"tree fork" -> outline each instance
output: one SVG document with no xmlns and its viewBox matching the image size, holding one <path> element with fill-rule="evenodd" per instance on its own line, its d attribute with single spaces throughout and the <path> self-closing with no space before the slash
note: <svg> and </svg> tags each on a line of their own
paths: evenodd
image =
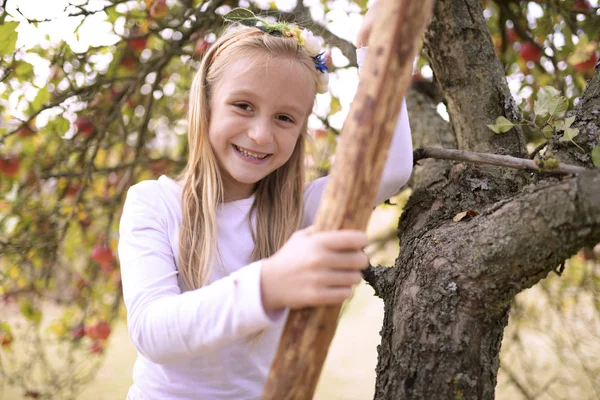
<svg viewBox="0 0 600 400">
<path fill-rule="evenodd" d="M 382 0 L 381 9 L 371 35 L 369 55 L 361 75 L 361 80 L 348 117 L 342 131 L 337 157 L 314 224 L 318 230 L 365 229 L 376 197 L 378 185 L 402 100 L 410 86 L 413 60 L 419 49 L 419 44 L 433 8 L 433 0 L 417 1 Z M 262 399 L 271 400 L 312 398 L 332 339 L 336 329 L 340 306 L 331 306 L 290 311 L 265 387 Z"/>
</svg>

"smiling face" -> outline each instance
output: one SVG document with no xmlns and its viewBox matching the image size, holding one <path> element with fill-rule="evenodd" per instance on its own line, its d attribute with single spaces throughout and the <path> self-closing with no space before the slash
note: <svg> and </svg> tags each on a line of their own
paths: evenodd
<svg viewBox="0 0 600 400">
<path fill-rule="evenodd" d="M 225 193 L 225 201 L 233 201 L 250 196 L 256 183 L 283 165 L 290 159 L 300 135 L 306 128 L 306 121 L 311 112 L 315 96 L 315 86 L 313 78 L 303 65 L 292 59 L 267 59 L 258 55 L 241 58 L 225 67 L 220 78 L 214 86 L 210 100 L 209 140 L 218 162 L 222 177 Z"/>
</svg>

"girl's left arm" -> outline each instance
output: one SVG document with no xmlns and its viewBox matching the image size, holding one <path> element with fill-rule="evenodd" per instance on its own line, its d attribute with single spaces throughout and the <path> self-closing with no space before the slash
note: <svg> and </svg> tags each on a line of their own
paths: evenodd
<svg viewBox="0 0 600 400">
<path fill-rule="evenodd" d="M 413 152 L 411 132 L 405 99 L 403 100 L 397 120 L 378 190 L 374 206 L 389 198 L 399 192 L 402 187 L 407 183 L 411 175 L 413 166 Z M 315 180 L 306 185 L 304 198 L 305 216 L 305 221 L 304 226 L 309 225 L 313 220 L 319 205 L 328 177 L 324 177 Z M 367 50 L 366 48 L 357 49 L 357 56 L 359 67 L 362 66 Z"/>
</svg>

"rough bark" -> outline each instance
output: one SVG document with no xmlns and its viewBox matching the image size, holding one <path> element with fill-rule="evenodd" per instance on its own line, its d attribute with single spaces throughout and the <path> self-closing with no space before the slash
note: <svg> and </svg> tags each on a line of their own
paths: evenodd
<svg viewBox="0 0 600 400">
<path fill-rule="evenodd" d="M 425 38 L 425 47 L 437 80 L 441 87 L 447 102 L 448 111 L 456 137 L 459 149 L 522 156 L 526 155 L 525 141 L 521 130 L 516 128 L 503 135 L 496 135 L 486 126 L 499 116 L 505 116 L 511 120 L 517 120 L 517 109 L 506 82 L 502 66 L 495 53 L 479 0 L 436 1 L 432 20 Z"/>
<path fill-rule="evenodd" d="M 395 0 L 382 0 L 381 9 L 372 37 L 370 55 L 363 70 L 360 84 L 342 133 L 336 164 L 333 168 L 314 224 L 318 230 L 365 229 L 372 209 L 385 160 L 381 155 L 389 146 L 402 99 L 410 85 L 412 61 L 418 51 L 418 44 L 430 14 L 432 0 L 426 0 L 425 4 L 412 1 L 399 3 Z M 262 399 L 307 399 L 312 398 L 331 341 L 335 332 L 340 306 L 296 310 L 290 311 L 264 390 Z M 397 41 L 396 37 L 404 37 L 404 41 Z"/>
<path fill-rule="evenodd" d="M 449 163 L 443 174 L 415 180 L 412 194 L 399 224 L 401 251 L 394 268 L 373 268 L 365 275 L 384 302 L 385 312 L 378 363 L 375 399 L 493 399 L 499 365 L 498 355 L 512 300 L 517 293 L 535 284 L 580 248 L 600 243 L 600 171 L 592 169 L 589 151 L 600 143 L 600 74 L 598 70 L 574 112 L 580 133 L 576 140 L 584 151 L 571 144 L 557 141 L 560 135 L 551 139 L 549 146 L 560 160 L 587 167 L 591 170 L 575 177 L 560 178 L 497 167 Z M 524 138 L 516 129 L 498 136 L 485 127 L 499 115 L 515 118 L 516 109 L 491 42 L 478 0 L 438 0 L 425 45 L 437 80 L 447 101 L 451 124 L 459 149 L 517 156 L 525 155 Z M 476 216 L 455 223 L 452 219 L 456 214 L 468 210 L 476 212 Z"/>
</svg>

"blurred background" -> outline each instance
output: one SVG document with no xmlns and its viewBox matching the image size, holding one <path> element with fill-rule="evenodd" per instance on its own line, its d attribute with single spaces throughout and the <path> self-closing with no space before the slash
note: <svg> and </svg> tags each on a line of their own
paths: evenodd
<svg viewBox="0 0 600 400">
<path fill-rule="evenodd" d="M 5 0 L 0 2 L 0 263 L 0 399 L 125 399 L 136 355 L 127 334 L 116 247 L 121 206 L 129 185 L 165 174 L 173 176 L 184 166 L 187 153 L 186 118 L 188 89 L 203 52 L 211 46 L 222 27 L 221 15 L 239 5 L 273 18 L 295 21 L 325 38 L 331 78 L 330 93 L 319 95 L 310 123 L 312 138 L 308 151 L 309 179 L 327 174 L 334 157 L 337 138 L 358 84 L 353 42 L 368 4 L 366 0 L 205 1 L 201 0 Z M 541 283 L 517 296 L 504 337 L 496 396 L 500 399 L 600 399 L 600 247 L 584 249 Z M 509 86 L 525 119 L 532 118 L 533 104 L 541 87 L 551 86 L 567 99 L 569 111 L 577 102 L 597 64 L 600 35 L 600 10 L 597 0 L 480 1 L 497 53 L 505 68 Z M 372 399 L 383 305 L 364 282 L 345 306 L 317 391 L 317 399 Z M 367 249 L 373 265 L 393 265 L 400 248 L 395 231 L 402 209 L 411 192 L 409 187 L 374 211 L 368 232 L 372 242 Z M 414 63 L 413 88 L 409 97 L 409 114 L 428 106 L 440 120 L 449 119 L 424 53 Z M 545 144 L 545 135 L 524 125 L 531 152 Z M 415 134 L 414 145 L 444 147 L 444 137 L 431 144 Z M 427 103 L 411 101 L 412 96 L 427 96 Z"/>
</svg>

